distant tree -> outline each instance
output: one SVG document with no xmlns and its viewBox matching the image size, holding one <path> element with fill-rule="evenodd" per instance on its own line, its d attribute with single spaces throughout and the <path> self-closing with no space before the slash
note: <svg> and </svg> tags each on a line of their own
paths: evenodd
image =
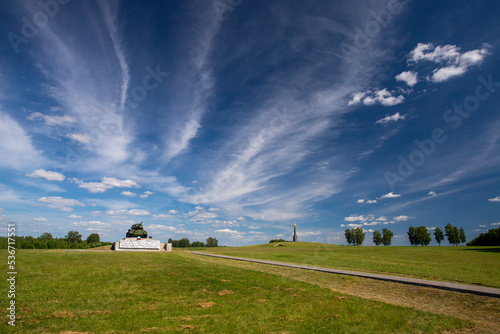
<svg viewBox="0 0 500 334">
<path fill-rule="evenodd" d="M 168 241 L 168 243 L 173 243 L 173 242 L 172 238 L 169 238 Z"/>
<path fill-rule="evenodd" d="M 354 244 L 360 246 L 361 246 L 365 238 L 365 232 L 363 232 L 363 229 L 359 227 L 353 229 Z"/>
<path fill-rule="evenodd" d="M 425 246 L 429 245 L 430 241 L 432 240 L 431 237 L 430 233 L 428 233 L 428 230 L 426 226 L 420 226 L 415 229 L 415 230 L 417 245 L 419 244 Z"/>
<path fill-rule="evenodd" d="M 205 243 L 199 241 L 195 241 L 191 243 L 191 247 L 205 247 Z"/>
<path fill-rule="evenodd" d="M 46 241 L 50 240 L 54 239 L 53 238 L 52 234 L 51 234 L 47 232 L 43 233 L 39 238 L 40 239 L 46 240 Z"/>
<path fill-rule="evenodd" d="M 383 243 L 383 240 L 382 235 L 379 230 L 375 230 L 373 233 L 373 243 L 377 246 Z"/>
<path fill-rule="evenodd" d="M 173 240 L 172 243 L 172 247 L 180 247 L 180 240 Z"/>
<path fill-rule="evenodd" d="M 466 237 L 465 232 L 463 228 L 464 227 L 460 227 L 459 231 L 459 235 L 460 243 L 466 243 Z"/>
<path fill-rule="evenodd" d="M 383 238 L 382 236 L 384 246 L 388 246 L 391 245 L 393 234 L 393 232 L 387 228 L 383 228 L 382 232 L 383 234 Z"/>
<path fill-rule="evenodd" d="M 190 242 L 189 239 L 186 238 L 182 238 L 179 243 L 179 247 L 188 247 L 190 246 Z"/>
<path fill-rule="evenodd" d="M 457 227 L 453 226 L 449 223 L 445 226 L 445 234 L 448 239 L 449 243 L 453 245 L 458 245 L 460 242 L 460 238 L 459 231 Z"/>
<path fill-rule="evenodd" d="M 68 242 L 72 244 L 75 243 L 81 243 L 82 241 L 82 236 L 79 232 L 75 231 L 71 230 L 73 231 L 69 231 L 65 238 Z"/>
<path fill-rule="evenodd" d="M 434 236 L 436 241 L 438 242 L 439 246 L 440 246 L 441 241 L 444 240 L 444 235 L 442 231 L 439 227 L 437 227 L 434 232 Z"/>
<path fill-rule="evenodd" d="M 283 239 L 273 239 L 268 242 L 270 243 L 285 242 L 287 241 Z"/>
<path fill-rule="evenodd" d="M 409 239 L 411 245 L 414 246 L 418 245 L 416 237 L 416 231 L 414 227 L 412 226 L 410 226 L 408 232 L 407 232 Z"/>
<path fill-rule="evenodd" d="M 215 238 L 210 237 L 206 239 L 206 247 L 218 247 L 218 240 Z"/>
<path fill-rule="evenodd" d="M 354 239 L 353 233 L 351 229 L 346 229 L 345 231 L 345 235 L 347 243 L 350 245 L 353 243 Z"/>
<path fill-rule="evenodd" d="M 500 246 L 500 227 L 499 227 L 495 229 L 491 229 L 486 233 L 481 233 L 479 236 L 467 243 L 467 246 Z"/>
<path fill-rule="evenodd" d="M 94 243 L 98 243 L 100 242 L 100 238 L 99 234 L 95 233 L 93 233 L 89 235 L 86 240 L 88 244 Z"/>
</svg>

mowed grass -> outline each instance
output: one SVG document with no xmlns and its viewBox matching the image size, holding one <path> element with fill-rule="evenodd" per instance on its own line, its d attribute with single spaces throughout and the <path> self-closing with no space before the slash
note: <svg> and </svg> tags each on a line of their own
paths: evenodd
<svg viewBox="0 0 500 334">
<path fill-rule="evenodd" d="M 6 316 L 7 294 L 3 292 L 0 298 L 2 306 L 2 323 L 0 329 L 2 333 L 16 332 L 35 333 L 85 332 L 100 333 L 270 333 L 437 333 L 447 331 L 472 329 L 473 323 L 456 318 L 341 294 L 319 286 L 272 274 L 202 261 L 182 252 L 165 253 L 115 252 L 76 252 L 33 250 L 24 250 L 17 253 L 18 276 L 16 296 L 17 314 L 16 328 L 7 326 Z M 5 279 L 3 291 L 7 288 Z M 6 252 L 0 252 L 6 258 Z"/>
<path fill-rule="evenodd" d="M 369 247 L 343 246 L 302 242 L 285 242 L 283 247 L 276 247 L 272 244 L 230 248 L 207 248 L 207 252 L 224 255 L 285 262 L 305 264 L 324 267 L 390 274 L 420 278 L 494 287 L 500 287 L 500 247 L 454 247 L 450 246 L 426 247 L 415 247 L 377 246 Z"/>
</svg>

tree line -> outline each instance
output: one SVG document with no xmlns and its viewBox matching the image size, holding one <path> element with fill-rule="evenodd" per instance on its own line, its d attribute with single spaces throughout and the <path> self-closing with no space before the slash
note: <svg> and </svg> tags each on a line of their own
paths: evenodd
<svg viewBox="0 0 500 334">
<path fill-rule="evenodd" d="M 88 249 L 107 245 L 111 245 L 111 242 L 101 242 L 99 234 L 93 233 L 88 236 L 86 240 L 82 240 L 82 235 L 77 231 L 69 231 L 65 237 L 61 238 L 54 238 L 51 233 L 46 232 L 38 237 L 26 236 L 18 236 L 14 237 L 15 241 L 15 247 L 18 249 Z M 0 237 L 0 249 L 7 249 L 8 243 L 8 237 Z"/>
<path fill-rule="evenodd" d="M 439 246 L 446 236 L 450 244 L 457 245 L 465 243 L 467 239 L 464 229 L 461 227 L 459 228 L 448 223 L 445 227 L 444 233 L 438 226 L 434 232 L 434 237 Z M 426 226 L 420 226 L 416 227 L 410 226 L 407 233 L 411 245 L 416 246 L 420 245 L 425 246 L 429 245 L 432 240 L 432 238 Z M 345 230 L 345 236 L 346 240 L 349 245 L 362 245 L 365 239 L 365 233 L 361 227 Z M 383 228 L 382 233 L 376 229 L 373 233 L 373 243 L 378 246 L 379 245 L 390 246 L 392 241 L 393 232 L 387 228 Z M 481 240 L 488 240 L 487 242 L 491 244 L 496 240 L 497 244 L 500 245 L 500 227 L 497 232 L 492 232 L 487 235 L 483 236 Z M 470 243 L 466 245 L 472 245 Z"/>
<path fill-rule="evenodd" d="M 445 227 L 444 233 L 438 226 L 434 232 L 434 237 L 439 246 L 446 236 L 448 241 L 451 245 L 458 245 L 466 242 L 466 235 L 464 230 L 462 227 L 458 228 L 448 223 Z M 409 238 L 410 244 L 416 246 L 420 245 L 425 246 L 429 245 L 432 239 L 430 234 L 426 226 L 422 226 L 416 227 L 410 226 L 407 233 Z"/>
<path fill-rule="evenodd" d="M 181 247 L 179 248 L 186 247 L 219 247 L 218 244 L 218 240 L 215 238 L 210 237 L 208 238 L 207 238 L 205 243 L 199 241 L 195 241 L 191 243 L 190 242 L 188 238 L 183 238 L 179 240 L 174 240 L 171 238 L 168 239 L 168 243 L 172 243 L 172 247 Z"/>
<path fill-rule="evenodd" d="M 495 229 L 491 229 L 486 233 L 481 233 L 479 236 L 467 243 L 467 246 L 500 246 L 500 227 Z"/>
</svg>

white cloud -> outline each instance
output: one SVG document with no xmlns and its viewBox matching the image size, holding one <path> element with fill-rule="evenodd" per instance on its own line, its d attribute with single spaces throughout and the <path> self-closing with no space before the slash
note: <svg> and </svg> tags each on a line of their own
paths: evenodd
<svg viewBox="0 0 500 334">
<path fill-rule="evenodd" d="M 496 226 L 500 225 L 500 222 L 496 223 L 491 223 L 491 225 Z"/>
<path fill-rule="evenodd" d="M 128 191 L 124 191 L 120 193 L 122 194 L 121 195 L 127 196 L 130 197 L 136 197 L 136 194 L 132 192 Z"/>
<path fill-rule="evenodd" d="M 85 134 L 74 133 L 72 134 L 68 134 L 67 137 L 75 141 L 83 144 L 90 145 L 92 142 L 89 136 Z"/>
<path fill-rule="evenodd" d="M 157 230 L 161 231 L 176 232 L 177 230 L 177 228 L 175 227 L 162 225 L 156 224 L 158 225 L 149 225 L 145 228 L 148 230 Z"/>
<path fill-rule="evenodd" d="M 33 220 L 40 222 L 47 222 L 49 221 L 45 218 L 33 218 Z"/>
<path fill-rule="evenodd" d="M 352 99 L 348 102 L 348 106 L 355 105 L 362 103 L 365 105 L 372 105 L 378 103 L 385 106 L 392 106 L 400 104 L 404 102 L 405 98 L 403 95 L 396 96 L 392 94 L 396 93 L 385 88 L 384 89 L 376 90 L 375 91 L 369 90 L 365 92 L 359 92 L 355 93 Z"/>
<path fill-rule="evenodd" d="M 362 215 L 355 216 L 357 215 L 352 215 L 348 217 L 343 218 L 345 219 L 343 220 L 351 222 L 357 221 L 364 221 L 367 219 Z"/>
<path fill-rule="evenodd" d="M 213 219 L 218 217 L 218 214 L 214 212 L 199 212 L 191 218 L 191 221 L 195 221 L 193 222 L 207 220 Z"/>
<path fill-rule="evenodd" d="M 366 201 L 363 199 L 359 199 L 358 198 L 357 203 L 363 203 Z"/>
<path fill-rule="evenodd" d="M 417 73 L 412 71 L 404 71 L 395 77 L 396 80 L 399 81 L 404 81 L 408 86 L 412 87 L 418 82 Z"/>
<path fill-rule="evenodd" d="M 377 200 L 367 200 L 366 203 L 368 204 L 372 204 L 377 203 Z"/>
<path fill-rule="evenodd" d="M 248 226 L 249 229 L 260 229 L 260 227 L 256 226 Z"/>
<path fill-rule="evenodd" d="M 128 216 L 129 215 L 137 216 L 150 215 L 150 212 L 146 210 L 134 209 L 132 209 L 127 212 Z"/>
<path fill-rule="evenodd" d="M 485 225 L 480 225 L 479 227 L 484 228 L 488 227 Z"/>
<path fill-rule="evenodd" d="M 69 218 L 76 219 L 82 219 L 82 217 L 77 215 L 70 215 Z"/>
<path fill-rule="evenodd" d="M 103 177 L 102 179 L 102 183 L 106 185 L 108 185 L 112 187 L 125 188 L 132 188 L 130 187 L 138 188 L 140 187 L 137 183 L 131 180 L 120 180 L 116 178 L 112 177 Z"/>
<path fill-rule="evenodd" d="M 39 119 L 45 122 L 46 125 L 51 126 L 70 126 L 77 122 L 77 120 L 75 117 L 68 115 L 57 116 L 45 115 L 39 112 L 35 112 L 30 114 L 27 118 L 29 120 L 37 120 Z"/>
<path fill-rule="evenodd" d="M 179 211 L 177 210 L 172 209 L 168 211 L 168 213 L 174 215 L 179 213 Z"/>
<path fill-rule="evenodd" d="M 443 66 L 434 70 L 431 76 L 426 79 L 437 83 L 446 81 L 454 77 L 462 75 L 472 66 L 479 65 L 481 64 L 486 56 L 491 54 L 489 45 L 484 44 L 481 49 L 478 49 L 462 53 L 459 47 L 452 45 L 439 46 L 434 47 L 432 43 L 425 44 L 419 43 L 415 49 L 409 53 L 409 63 L 417 63 L 421 61 L 430 61 Z"/>
<path fill-rule="evenodd" d="M 211 211 L 218 211 L 221 209 L 212 207 L 207 210 Z"/>
<path fill-rule="evenodd" d="M 430 196 L 436 196 L 437 195 L 436 192 L 432 191 L 431 191 L 427 194 Z"/>
<path fill-rule="evenodd" d="M 161 219 L 167 219 L 174 218 L 170 215 L 166 214 L 157 214 L 153 215 L 154 218 Z"/>
<path fill-rule="evenodd" d="M 386 124 L 390 122 L 396 122 L 400 120 L 404 120 L 405 118 L 405 116 L 400 114 L 398 111 L 397 113 L 391 116 L 388 116 L 375 122 L 375 124 Z"/>
<path fill-rule="evenodd" d="M 100 193 L 105 192 L 109 189 L 114 187 L 123 188 L 129 188 L 133 187 L 137 188 L 141 187 L 137 183 L 131 180 L 120 180 L 116 178 L 110 177 L 103 177 L 100 182 L 84 182 L 77 179 L 73 177 L 73 181 L 78 184 L 80 188 L 86 189 L 91 193 Z"/>
<path fill-rule="evenodd" d="M 308 232 L 297 232 L 297 233 L 299 237 L 303 237 L 319 235 L 322 233 L 318 231 L 319 232 L 306 231 Z"/>
<path fill-rule="evenodd" d="M 497 197 L 489 199 L 488 200 L 488 201 L 495 202 L 500 202 L 500 196 L 497 196 Z"/>
<path fill-rule="evenodd" d="M 120 210 L 110 210 L 106 211 L 107 214 L 116 216 L 117 215 L 130 215 L 135 216 L 148 215 L 152 214 L 150 212 L 146 210 L 137 209 L 125 210 L 127 209 L 122 209 Z"/>
<path fill-rule="evenodd" d="M 408 221 L 406 220 L 410 219 L 414 217 L 410 217 L 405 215 L 401 215 L 393 218 L 394 220 L 399 222 L 400 221 Z"/>
<path fill-rule="evenodd" d="M 389 192 L 391 193 L 386 194 L 381 197 L 381 199 L 396 198 L 401 197 L 401 195 L 399 194 L 394 194 L 393 192 Z"/>
<path fill-rule="evenodd" d="M 148 198 L 149 196 L 154 194 L 153 192 L 149 191 L 145 191 L 144 193 L 140 195 L 140 198 Z"/>
<path fill-rule="evenodd" d="M 38 169 L 33 172 L 34 173 L 28 174 L 25 175 L 31 178 L 44 178 L 48 180 L 55 181 L 63 181 L 66 177 L 62 174 L 57 172 L 47 171 L 43 169 Z"/>
<path fill-rule="evenodd" d="M 86 205 L 77 200 L 73 199 L 68 199 L 57 196 L 53 197 L 43 197 L 37 200 L 41 202 L 48 203 L 46 207 L 52 208 L 56 208 L 62 211 L 70 212 L 73 211 L 72 205 L 73 206 L 77 205 L 80 206 L 84 206 Z"/>
<path fill-rule="evenodd" d="M 21 127 L 21 126 L 8 115 L 4 113 L 0 112 L 0 156 L 3 157 L 0 161 L 0 167 L 16 169 L 32 168 L 32 167 L 45 162 L 45 160 L 32 144 L 32 140 Z"/>
</svg>

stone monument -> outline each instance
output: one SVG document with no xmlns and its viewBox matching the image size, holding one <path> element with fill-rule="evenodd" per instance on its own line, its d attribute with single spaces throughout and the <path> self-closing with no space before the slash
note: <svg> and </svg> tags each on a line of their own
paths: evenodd
<svg viewBox="0 0 500 334">
<path fill-rule="evenodd" d="M 160 240 L 155 240 L 151 237 L 147 238 L 148 234 L 143 228 L 143 221 L 139 224 L 133 224 L 131 228 L 127 232 L 125 238 L 119 241 L 115 242 L 112 249 L 116 251 L 172 251 L 172 243 L 161 243 Z"/>
</svg>

